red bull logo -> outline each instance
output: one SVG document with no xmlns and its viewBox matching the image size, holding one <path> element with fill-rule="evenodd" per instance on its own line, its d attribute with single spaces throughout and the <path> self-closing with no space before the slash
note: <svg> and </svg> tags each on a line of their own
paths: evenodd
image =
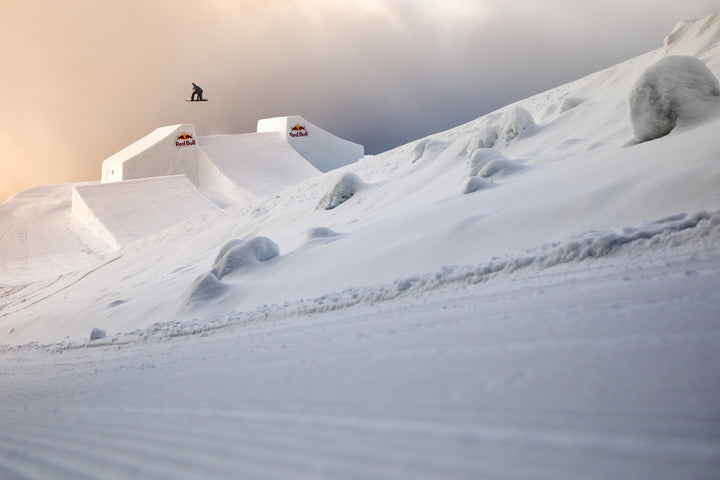
<svg viewBox="0 0 720 480">
<path fill-rule="evenodd" d="M 308 133 L 305 127 L 301 125 L 297 124 L 290 129 L 289 135 L 292 137 L 304 137 L 308 136 Z"/>
<path fill-rule="evenodd" d="M 185 133 L 183 133 L 177 137 L 176 142 L 176 146 L 178 147 L 195 145 L 196 141 L 193 139 L 192 135 Z"/>
</svg>

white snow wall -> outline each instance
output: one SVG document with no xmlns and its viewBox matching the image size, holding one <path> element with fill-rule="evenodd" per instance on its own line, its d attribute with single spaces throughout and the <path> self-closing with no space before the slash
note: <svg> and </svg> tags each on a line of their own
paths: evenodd
<svg viewBox="0 0 720 480">
<path fill-rule="evenodd" d="M 183 174 L 189 178 L 194 184 L 198 185 L 198 148 L 195 126 L 191 124 L 182 124 L 159 128 L 103 161 L 101 183 L 107 183 L 125 180 Z"/>
<path fill-rule="evenodd" d="M 284 140 L 303 157 L 322 172 L 333 170 L 354 162 L 364 156 L 364 146 L 340 138 L 320 128 L 297 115 L 258 120 L 257 132 L 279 132 Z"/>
</svg>

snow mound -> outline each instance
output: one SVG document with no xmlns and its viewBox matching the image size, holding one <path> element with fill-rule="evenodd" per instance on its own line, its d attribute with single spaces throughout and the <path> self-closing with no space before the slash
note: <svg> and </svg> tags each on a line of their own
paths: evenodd
<svg viewBox="0 0 720 480">
<path fill-rule="evenodd" d="M 469 154 L 468 169 L 469 176 L 478 176 L 485 166 L 494 161 L 507 161 L 508 159 L 500 152 L 492 148 L 478 148 Z"/>
<path fill-rule="evenodd" d="M 322 239 L 338 237 L 342 235 L 329 228 L 325 227 L 317 227 L 312 229 L 308 233 L 308 240 L 318 239 Z"/>
<path fill-rule="evenodd" d="M 364 182 L 354 173 L 345 173 L 331 190 L 320 201 L 318 208 L 323 208 L 326 210 L 331 210 L 342 204 L 348 200 L 361 190 L 369 186 Z"/>
<path fill-rule="evenodd" d="M 414 163 L 421 159 L 427 152 L 430 141 L 429 139 L 423 139 L 417 143 L 413 149 L 412 156 L 413 157 L 412 162 Z"/>
<path fill-rule="evenodd" d="M 717 79 L 704 63 L 693 57 L 676 55 L 665 57 L 650 67 L 642 74 L 633 87 L 629 99 L 631 119 L 636 139 L 641 142 L 656 139 L 668 134 L 677 126 L 686 126 L 705 118 L 712 109 L 720 105 L 720 85 Z"/>
<path fill-rule="evenodd" d="M 90 336 L 90 340 L 92 341 L 106 338 L 106 334 L 105 330 L 100 329 L 96 327 L 92 329 Z"/>
<path fill-rule="evenodd" d="M 476 176 L 474 176 L 469 179 L 463 192 L 465 194 L 473 193 L 477 191 L 487 189 L 492 187 L 495 185 L 490 181 L 486 180 L 483 178 Z"/>
<path fill-rule="evenodd" d="M 565 112 L 574 108 L 581 104 L 584 101 L 580 98 L 576 97 L 567 97 L 562 101 L 559 109 L 560 113 Z"/>
<path fill-rule="evenodd" d="M 226 252 L 212 268 L 211 273 L 220 280 L 228 275 L 268 261 L 279 255 L 279 246 L 266 237 L 260 236 L 248 241 L 228 248 Z"/>
<path fill-rule="evenodd" d="M 485 164 L 480 171 L 478 176 L 484 178 L 502 178 L 522 171 L 525 168 L 517 162 L 506 159 L 494 159 Z"/>
<path fill-rule="evenodd" d="M 482 148 L 502 147 L 507 145 L 518 139 L 529 136 L 536 132 L 539 128 L 533 119 L 532 115 L 524 108 L 515 106 L 506 111 L 500 118 L 496 124 L 487 126 L 474 135 L 470 141 L 467 151 L 472 151 Z"/>
<path fill-rule="evenodd" d="M 500 152 L 492 148 L 479 148 L 471 152 L 468 161 L 467 168 L 470 178 L 463 192 L 466 194 L 493 187 L 494 183 L 485 179 L 489 178 L 501 178 L 519 172 L 524 168 L 520 163 L 508 159 Z"/>
<path fill-rule="evenodd" d="M 227 253 L 231 249 L 235 247 L 244 243 L 244 240 L 240 239 L 233 239 L 224 244 L 218 252 L 214 261 L 213 266 L 217 265 L 220 261 Z"/>
<path fill-rule="evenodd" d="M 191 288 L 187 297 L 186 305 L 192 305 L 215 299 L 224 294 L 229 288 L 226 284 L 222 283 L 214 273 L 205 273 L 196 279 Z"/>
</svg>

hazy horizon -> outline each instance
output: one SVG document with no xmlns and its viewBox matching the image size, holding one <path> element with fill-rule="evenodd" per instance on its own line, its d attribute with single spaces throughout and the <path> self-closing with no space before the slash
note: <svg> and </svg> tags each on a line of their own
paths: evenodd
<svg viewBox="0 0 720 480">
<path fill-rule="evenodd" d="M 91 0 L 25 2 L 10 0 L 0 21 L 0 38 L 6 47 L 3 77 L 7 97 L 0 118 L 0 201 L 34 185 L 100 180 L 101 161 L 160 126 L 194 122 L 200 135 L 253 132 L 259 118 L 296 114 L 339 136 L 364 145 L 368 154 L 375 154 L 476 118 L 497 108 L 657 48 L 678 21 L 700 18 L 718 8 L 714 1 L 694 0 L 680 4 L 670 1 L 607 2 L 590 5 L 564 0 L 550 2 L 455 0 L 368 0 L 349 2 L 330 0 L 282 1 L 183 0 L 125 1 L 120 8 Z M 200 105 L 182 101 L 190 96 L 192 81 L 202 86 L 209 101 Z"/>
</svg>

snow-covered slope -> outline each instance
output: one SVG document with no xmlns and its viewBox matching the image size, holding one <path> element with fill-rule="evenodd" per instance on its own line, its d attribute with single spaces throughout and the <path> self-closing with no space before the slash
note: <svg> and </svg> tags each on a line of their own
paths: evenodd
<svg viewBox="0 0 720 480">
<path fill-rule="evenodd" d="M 243 310 L 267 303 L 292 301 L 434 271 L 450 265 L 477 264 L 501 257 L 524 255 L 526 250 L 573 241 L 593 231 L 620 231 L 670 216 L 720 209 L 720 147 L 715 136 L 720 126 L 717 110 L 691 129 L 678 129 L 656 141 L 635 144 L 628 109 L 630 91 L 642 72 L 663 56 L 691 49 L 719 76 L 717 37 L 706 32 L 719 29 L 718 15 L 700 21 L 702 27 L 682 26 L 673 33 L 664 48 L 519 102 L 468 123 L 300 183 L 251 204 L 192 219 L 149 236 L 119 252 L 119 260 L 101 270 L 110 287 L 86 278 L 63 290 L 64 295 L 84 300 L 67 302 L 53 296 L 31 306 L 21 305 L 23 294 L 7 295 L 2 322 L 15 329 L 12 335 L 0 329 L 0 341 L 14 344 L 32 341 L 82 340 L 96 322 L 109 331 L 121 332 L 176 318 L 184 310 L 183 299 L 199 275 L 210 271 L 218 250 L 228 241 L 263 235 L 277 244 L 281 255 L 261 267 L 224 279 L 230 290 L 226 299 L 234 309 Z M 44 288 L 44 282 L 55 279 L 55 272 L 30 268 L 9 258 L 34 256 L 21 242 L 6 242 L 1 255 L 5 264 L 3 283 L 18 289 L 18 278 L 37 278 L 41 283 L 26 285 L 24 293 Z M 363 184 L 336 208 L 328 209 L 321 202 L 350 172 Z M 55 237 L 67 239 L 67 210 L 48 208 L 41 197 L 34 207 L 54 211 Z M 200 139 L 210 151 L 223 152 L 223 137 Z M 3 236 L 10 237 L 21 220 L 16 207 Z M 327 228 L 339 235 L 319 240 L 311 235 L 315 228 Z M 84 269 L 69 268 L 56 284 L 87 273 Z M 47 311 L 53 312 L 52 331 L 42 322 L 31 328 L 38 318 L 48 318 Z M 106 304 L 121 298 L 124 308 L 107 311 Z M 99 289 L 109 301 L 89 301 Z M 22 195 L 5 203 L 6 210 L 27 196 Z M 219 302 L 212 302 L 206 315 L 214 314 Z M 91 270 L 107 260 L 100 255 Z M 78 241 L 79 251 L 93 251 Z M 79 252 L 67 251 L 69 258 L 76 258 Z"/>
<path fill-rule="evenodd" d="M 68 272 L 92 266 L 97 263 L 98 257 L 110 250 L 109 245 L 94 234 L 80 221 L 71 215 L 73 185 L 86 185 L 83 184 L 41 186 L 29 189 L 18 194 L 0 205 L 0 284 L 5 287 L 25 284 L 35 280 L 53 278 Z"/>
<path fill-rule="evenodd" d="M 314 478 L 711 478 L 720 472 L 718 430 L 720 319 L 717 312 L 720 272 L 720 97 L 709 91 L 689 122 L 678 122 L 669 134 L 643 143 L 636 139 L 628 103 L 646 69 L 671 55 L 692 55 L 720 77 L 720 14 L 703 19 L 679 25 L 658 50 L 510 105 L 468 123 L 326 173 L 297 179 L 298 183 L 241 206 L 202 213 L 110 252 L 69 215 L 71 186 L 37 187 L 0 204 L 0 344 L 5 344 L 0 382 L 12 382 L 1 400 L 15 406 L 0 410 L 7 448 L 0 447 L 0 473 L 11 472 L 10 478 L 42 478 L 58 467 L 70 478 L 84 472 L 88 477 L 191 478 L 207 473 L 209 477 Z M 95 326 L 108 333 L 105 339 L 88 340 Z M 57 350 L 68 359 L 61 376 Z M 98 426 L 106 413 L 109 433 Z M 90 445 L 89 460 L 78 457 Z"/>
</svg>

